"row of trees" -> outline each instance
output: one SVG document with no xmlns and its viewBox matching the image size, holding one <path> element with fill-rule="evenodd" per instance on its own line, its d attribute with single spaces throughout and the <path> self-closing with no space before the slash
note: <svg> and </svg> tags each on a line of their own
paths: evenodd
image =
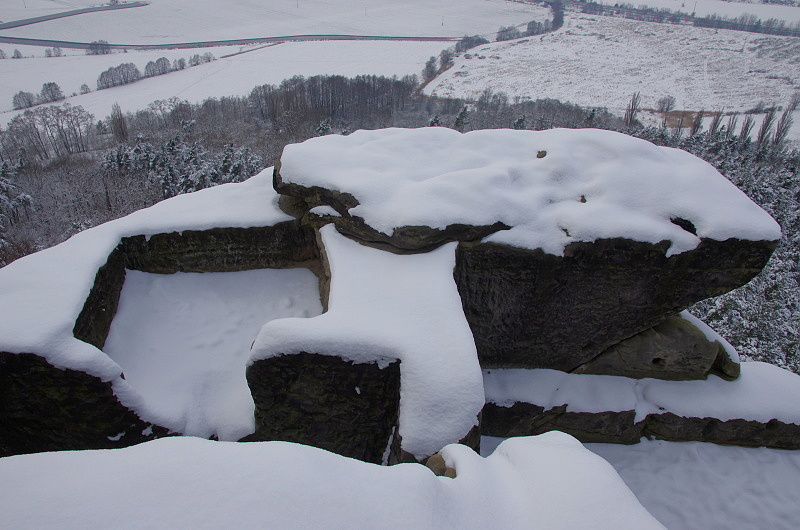
<svg viewBox="0 0 800 530">
<path fill-rule="evenodd" d="M 94 117 L 79 106 L 73 106 L 66 103 L 61 106 L 45 106 L 23 112 L 11 120 L 6 131 L 0 132 L 0 162 L 8 162 L 21 154 L 23 158 L 31 157 L 43 161 L 71 154 L 85 152 L 90 149 L 94 126 Z M 18 162 L 18 166 L 24 166 L 25 162 Z"/>
<path fill-rule="evenodd" d="M 15 94 L 12 98 L 12 105 L 15 110 L 20 110 L 32 107 L 36 105 L 63 100 L 65 97 L 59 85 L 54 82 L 46 82 L 43 85 L 39 94 L 35 95 L 29 92 L 21 91 Z"/>
<path fill-rule="evenodd" d="M 606 4 L 594 2 L 593 0 L 578 0 L 574 2 L 584 13 L 608 16 L 615 16 L 635 20 L 660 23 L 680 24 L 719 29 L 726 29 L 796 37 L 800 36 L 800 21 L 788 24 L 783 20 L 773 18 L 763 21 L 753 14 L 744 14 L 737 17 L 730 17 L 719 15 L 710 15 L 703 17 L 696 17 L 694 13 L 690 14 L 671 10 L 666 8 L 653 8 L 645 6 L 634 7 L 633 5 L 625 3 Z"/>
<path fill-rule="evenodd" d="M 497 32 L 495 40 L 499 42 L 529 36 L 544 34 L 558 29 L 563 26 L 564 18 L 564 6 L 562 0 L 556 0 L 546 3 L 553 13 L 553 19 L 541 22 L 537 21 L 529 21 L 524 32 L 520 30 L 518 26 L 501 26 Z"/>
<path fill-rule="evenodd" d="M 132 83 L 142 78 L 142 74 L 134 63 L 124 63 L 117 66 L 109 68 L 100 74 L 97 80 L 97 89 L 99 90 Z"/>
<path fill-rule="evenodd" d="M 14 49 L 14 50 L 11 57 L 14 59 L 18 59 L 23 58 L 23 54 L 17 49 Z M 5 51 L 1 49 L 0 50 L 0 59 L 7 59 L 8 57 Z"/>
</svg>

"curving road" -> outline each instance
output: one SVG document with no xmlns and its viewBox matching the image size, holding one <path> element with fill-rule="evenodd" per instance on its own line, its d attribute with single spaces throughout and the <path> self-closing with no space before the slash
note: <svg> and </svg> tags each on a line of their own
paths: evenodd
<svg viewBox="0 0 800 530">
<path fill-rule="evenodd" d="M 47 21 L 94 12 L 133 8 L 149 5 L 149 2 L 143 1 L 135 1 L 112 5 L 107 5 L 84 8 L 47 15 L 12 21 L 4 23 L 0 23 L 0 30 L 15 28 Z"/>
<path fill-rule="evenodd" d="M 162 44 L 107 44 L 112 49 L 139 49 L 137 50 L 195 48 L 234 45 L 240 45 L 264 43 L 330 40 L 358 40 L 391 41 L 457 41 L 462 37 L 410 36 L 347 35 L 335 34 L 316 34 L 312 35 L 296 35 L 265 37 L 258 37 L 254 38 Z M 80 49 L 90 49 L 90 43 L 44 39 L 35 39 L 0 36 L 0 42 L 12 44 L 53 47 Z"/>
</svg>

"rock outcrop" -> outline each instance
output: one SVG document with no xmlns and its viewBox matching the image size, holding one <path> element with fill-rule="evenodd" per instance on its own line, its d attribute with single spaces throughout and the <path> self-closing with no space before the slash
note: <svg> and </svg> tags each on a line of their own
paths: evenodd
<svg viewBox="0 0 800 530">
<path fill-rule="evenodd" d="M 681 413 L 663 408 L 642 415 L 637 405 L 586 411 L 559 400 L 558 387 L 546 398 L 483 402 L 481 368 L 544 369 L 552 379 L 581 374 L 618 375 L 632 396 L 646 378 L 702 381 L 712 373 L 731 380 L 739 376 L 739 364 L 715 338 L 676 314 L 695 303 L 745 284 L 765 266 L 780 237 L 778 225 L 708 165 L 689 155 L 605 131 L 481 131 L 462 135 L 440 127 L 416 130 L 360 131 L 346 137 L 326 137 L 287 147 L 273 174 L 274 189 L 282 196 L 271 225 L 163 233 L 110 239 L 103 255 L 119 241 L 102 266 L 74 324 L 72 336 L 101 350 L 114 320 L 127 268 L 154 273 L 237 271 L 262 268 L 306 267 L 319 276 L 325 314 L 310 323 L 277 318 L 264 327 L 254 343 L 246 378 L 255 404 L 255 433 L 245 439 L 301 442 L 374 463 L 426 461 L 436 474 L 453 475 L 435 451 L 456 440 L 478 450 L 481 436 L 525 436 L 561 429 L 586 442 L 636 443 L 641 437 L 800 449 L 800 426 L 780 417 L 765 420 Z M 59 369 L 46 362 L 47 352 L 0 354 L 0 455 L 46 450 L 118 447 L 173 433 L 142 420 L 115 397 L 113 384 L 79 371 Z M 70 329 L 58 322 L 47 329 L 55 333 Z M 711 209 L 703 197 L 720 202 Z"/>
<path fill-rule="evenodd" d="M 638 443 L 642 437 L 671 441 L 693 441 L 752 447 L 762 446 L 779 449 L 800 449 L 800 425 L 774 419 L 764 422 L 751 420 L 686 417 L 667 412 L 659 414 L 650 414 L 640 421 L 635 421 L 636 411 L 611 411 L 592 413 L 567 411 L 567 404 L 547 409 L 534 404 L 520 402 L 507 407 L 487 402 L 483 412 L 482 430 L 484 435 L 501 437 L 524 436 L 536 435 L 555 430 L 568 433 L 584 443 L 609 443 L 632 444 Z"/>
<path fill-rule="evenodd" d="M 266 268 L 306 267 L 321 276 L 321 266 L 319 250 L 313 228 L 289 221 L 272 226 L 248 228 L 219 228 L 203 231 L 188 231 L 157 234 L 149 237 L 137 236 L 123 238 L 97 273 L 94 284 L 73 329 L 75 337 L 102 349 L 117 309 L 120 294 L 125 278 L 125 269 L 162 274 L 181 272 L 227 272 Z"/>
<path fill-rule="evenodd" d="M 482 367 L 548 368 L 572 371 L 595 359 L 613 345 L 660 324 L 673 315 L 700 300 L 726 292 L 747 282 L 763 268 L 775 247 L 776 242 L 728 240 L 724 241 L 703 240 L 697 249 L 666 257 L 667 242 L 656 245 L 624 239 L 606 239 L 588 243 L 571 243 L 562 256 L 491 243 L 459 244 L 454 275 L 460 292 L 466 317 L 472 329 Z M 628 375 L 632 372 L 622 364 L 606 363 L 604 374 Z M 693 373 L 702 378 L 708 372 L 707 368 Z M 648 372 L 669 376 L 668 370 Z"/>
<path fill-rule="evenodd" d="M 255 433 L 247 437 L 244 441 L 261 441 L 280 440 L 316 446 L 342 455 L 374 463 L 397 463 L 400 459 L 400 440 L 397 434 L 400 397 L 400 362 L 396 361 L 385 366 L 374 363 L 354 363 L 334 356 L 305 353 L 278 356 L 257 361 L 247 368 L 247 379 L 255 404 Z"/>
<path fill-rule="evenodd" d="M 16 354 L 0 352 L 0 457 L 44 451 L 119 448 L 170 435 L 167 429 L 143 421 L 133 412 L 121 404 L 114 392 L 111 384 L 80 371 L 55 368 L 37 355 L 24 353 Z"/>
<path fill-rule="evenodd" d="M 701 330 L 688 321 L 678 316 L 673 316 L 656 326 L 613 345 L 597 357 L 575 369 L 573 373 L 608 375 L 617 375 L 635 378 L 654 378 L 672 380 L 682 380 L 703 379 L 712 372 L 723 377 L 734 379 L 739 375 L 738 364 L 730 359 L 724 347 L 717 341 L 710 341 Z"/>
</svg>

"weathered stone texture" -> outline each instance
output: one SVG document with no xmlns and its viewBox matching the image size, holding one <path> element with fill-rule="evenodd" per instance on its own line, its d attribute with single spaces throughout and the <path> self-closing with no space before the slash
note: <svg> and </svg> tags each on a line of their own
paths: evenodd
<svg viewBox="0 0 800 530">
<path fill-rule="evenodd" d="M 721 344 L 709 341 L 702 332 L 690 322 L 678 316 L 673 316 L 652 328 L 611 346 L 597 357 L 577 368 L 573 373 L 623 376 L 633 378 L 654 378 L 672 380 L 681 380 L 704 379 L 710 372 L 718 357 Z"/>
<path fill-rule="evenodd" d="M 120 403 L 114 394 L 111 385 L 83 372 L 55 368 L 37 355 L 0 352 L 0 452 L 0 456 L 58 450 L 102 449 L 124 447 L 168 435 L 167 430 L 144 421 Z"/>
<path fill-rule="evenodd" d="M 244 228 L 218 228 L 202 231 L 189 231 L 157 234 L 147 238 L 143 235 L 124 238 L 110 255 L 105 265 L 99 269 L 93 286 L 72 331 L 75 337 L 102 349 L 115 314 L 125 278 L 125 268 L 153 273 L 168 274 L 179 272 L 226 272 L 267 268 L 306 267 L 321 276 L 320 253 L 314 229 L 292 221 L 266 227 Z"/>
<path fill-rule="evenodd" d="M 569 372 L 593 359 L 614 344 L 655 326 L 697 301 L 726 292 L 747 282 L 760 271 L 775 248 L 775 242 L 730 240 L 724 241 L 703 240 L 697 249 L 669 257 L 665 255 L 669 243 L 650 244 L 623 239 L 608 239 L 587 243 L 571 243 L 561 256 L 490 243 L 459 244 L 454 274 L 467 320 L 473 332 L 482 367 L 551 368 Z"/>
<path fill-rule="evenodd" d="M 284 355 L 258 361 L 248 367 L 246 375 L 255 404 L 256 431 L 246 441 L 280 440 L 316 446 L 342 455 L 380 464 L 388 452 L 388 463 L 399 462 L 399 440 L 396 435 L 400 401 L 400 368 L 398 360 L 383 368 L 376 363 L 357 364 L 340 358 L 312 353 L 300 353 L 292 355 Z"/>
<path fill-rule="evenodd" d="M 430 251 L 449 241 L 475 241 L 500 230 L 509 229 L 507 225 L 498 222 L 487 226 L 477 226 L 462 224 L 452 224 L 442 229 L 425 226 L 406 226 L 395 228 L 390 236 L 373 228 L 361 217 L 349 214 L 349 210 L 359 204 L 358 200 L 351 194 L 334 190 L 329 190 L 315 186 L 307 187 L 283 181 L 279 172 L 280 164 L 276 164 L 273 178 L 275 190 L 284 197 L 290 197 L 294 200 L 285 200 L 280 203 L 286 212 L 299 218 L 303 217 L 311 208 L 322 205 L 331 206 L 340 216 L 322 216 L 323 223 L 332 222 L 340 232 L 370 246 L 395 253 L 416 253 Z"/>
<path fill-rule="evenodd" d="M 547 410 L 535 404 L 518 402 L 507 408 L 488 402 L 484 408 L 482 428 L 484 435 L 502 437 L 535 435 L 554 430 L 565 432 L 585 443 L 616 443 L 631 444 L 638 443 L 642 437 L 674 441 L 697 441 L 721 444 L 756 447 L 761 446 L 782 449 L 800 449 L 800 425 L 786 423 L 773 419 L 767 422 L 762 422 L 739 419 L 723 420 L 712 418 L 681 417 L 672 413 L 650 414 L 643 421 L 635 422 L 635 411 L 613 411 L 594 413 L 566 412 L 567 405 L 563 405 Z"/>
<path fill-rule="evenodd" d="M 545 411 L 543 407 L 534 404 L 519 402 L 509 407 L 504 407 L 488 402 L 483 409 L 483 421 L 481 426 L 483 435 L 503 437 L 536 435 L 555 430 L 568 433 L 583 442 L 634 444 L 638 442 L 642 435 L 642 425 L 634 422 L 635 411 L 592 413 L 567 412 L 565 404 Z"/>
</svg>

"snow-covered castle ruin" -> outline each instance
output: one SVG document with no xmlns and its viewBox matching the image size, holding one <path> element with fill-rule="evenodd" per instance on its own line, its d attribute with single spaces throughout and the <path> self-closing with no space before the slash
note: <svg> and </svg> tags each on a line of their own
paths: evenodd
<svg viewBox="0 0 800 530">
<path fill-rule="evenodd" d="M 484 130 L 462 134 L 444 127 L 357 131 L 349 136 L 325 136 L 287 147 L 275 168 L 247 181 L 182 196 L 77 235 L 63 244 L 18 261 L 0 271 L 0 301 L 14 310 L 0 323 L 1 454 L 60 449 L 119 447 L 162 436 L 186 434 L 230 440 L 284 440 L 312 445 L 371 462 L 423 461 L 453 441 L 478 448 L 481 434 L 506 437 L 562 430 L 584 441 L 636 443 L 641 437 L 800 449 L 800 377 L 764 363 L 741 363 L 730 344 L 685 310 L 695 302 L 743 286 L 765 266 L 780 237 L 779 225 L 711 166 L 689 154 L 616 133 L 597 130 Z M 243 276 L 220 291 L 230 293 L 235 282 L 266 282 L 264 290 L 238 290 L 224 313 L 248 314 L 271 303 L 277 307 L 248 332 L 198 322 L 184 343 L 142 319 L 162 283 L 144 278 L 190 272 L 226 273 L 295 268 L 298 276 Z M 202 308 L 218 302 L 209 296 L 184 302 Z M 226 335 L 236 336 L 244 345 L 222 347 Z M 167 322 L 184 307 L 158 315 Z M 211 276 L 192 277 L 195 287 Z M 184 347 L 193 355 L 172 357 Z"/>
</svg>

